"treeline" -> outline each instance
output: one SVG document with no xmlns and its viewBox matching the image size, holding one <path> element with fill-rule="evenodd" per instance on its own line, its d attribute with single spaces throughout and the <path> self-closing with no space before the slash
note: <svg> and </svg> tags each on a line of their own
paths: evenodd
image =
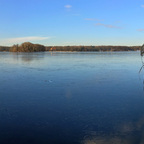
<svg viewBox="0 0 144 144">
<path fill-rule="evenodd" d="M 45 46 L 38 44 L 33 44 L 29 42 L 25 42 L 20 45 L 14 45 L 11 47 L 0 46 L 0 51 L 4 51 L 17 52 L 32 52 L 49 51 L 71 51 L 69 52 L 74 51 L 80 51 L 78 52 L 85 51 L 135 51 L 140 50 L 141 46 Z"/>
<path fill-rule="evenodd" d="M 10 47 L 4 46 L 0 46 L 0 51 L 9 51 L 10 49 Z"/>
<path fill-rule="evenodd" d="M 34 52 L 45 51 L 45 46 L 38 44 L 33 44 L 29 42 L 25 42 L 25 43 L 20 44 L 22 45 L 14 45 L 8 50 L 11 52 Z"/>
<path fill-rule="evenodd" d="M 141 47 L 139 46 L 57 46 L 53 47 L 47 46 L 46 49 L 46 51 L 135 51 L 140 50 Z"/>
</svg>

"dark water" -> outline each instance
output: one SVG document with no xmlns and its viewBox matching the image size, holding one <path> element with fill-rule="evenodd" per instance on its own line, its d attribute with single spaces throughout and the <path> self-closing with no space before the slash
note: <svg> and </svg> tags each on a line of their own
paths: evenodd
<svg viewBox="0 0 144 144">
<path fill-rule="evenodd" d="M 144 97 L 143 84 L 144 74 L 143 70 L 139 75 L 139 71 L 142 65 L 139 52 L 115 52 L 71 53 L 29 53 L 9 53 L 1 52 L 0 55 L 0 144 L 144 144 Z"/>
</svg>

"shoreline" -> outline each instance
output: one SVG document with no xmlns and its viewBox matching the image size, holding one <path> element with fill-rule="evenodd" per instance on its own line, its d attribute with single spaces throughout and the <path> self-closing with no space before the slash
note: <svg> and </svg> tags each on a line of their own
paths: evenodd
<svg viewBox="0 0 144 144">
<path fill-rule="evenodd" d="M 108 51 L 106 52 L 123 51 L 137 51 L 141 49 L 141 46 L 114 46 L 110 45 L 104 46 L 103 45 L 99 46 L 46 46 L 38 44 L 34 44 L 29 42 L 25 42 L 20 45 L 16 44 L 18 45 L 9 46 L 9 47 L 4 46 L 0 46 L 0 51 L 11 52 L 43 52 L 47 51 L 52 52 L 101 52 Z"/>
<path fill-rule="evenodd" d="M 19 52 L 5 51 L 0 51 L 0 52 L 4 52 L 15 53 L 32 53 L 45 52 L 51 52 L 52 53 L 57 52 L 62 53 L 63 52 L 74 53 L 81 52 L 86 53 L 90 52 L 91 53 L 96 52 L 100 53 L 98 52 L 138 52 L 141 50 L 116 50 L 118 51 L 114 50 L 116 51 L 42 51 L 28 52 L 23 52 L 17 51 Z"/>
</svg>

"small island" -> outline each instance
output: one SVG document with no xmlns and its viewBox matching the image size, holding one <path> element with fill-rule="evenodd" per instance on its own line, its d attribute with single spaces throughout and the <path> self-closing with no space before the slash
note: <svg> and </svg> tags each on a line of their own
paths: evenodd
<svg viewBox="0 0 144 144">
<path fill-rule="evenodd" d="M 141 46 L 110 46 L 112 45 L 106 46 L 46 46 L 39 44 L 34 44 L 30 42 L 25 42 L 20 45 L 17 44 L 10 47 L 4 46 L 0 46 L 0 51 L 18 52 L 34 52 L 51 51 L 67 51 L 71 52 L 78 51 L 76 52 L 88 51 L 92 51 L 90 52 L 95 51 L 135 51 L 140 50 Z"/>
</svg>

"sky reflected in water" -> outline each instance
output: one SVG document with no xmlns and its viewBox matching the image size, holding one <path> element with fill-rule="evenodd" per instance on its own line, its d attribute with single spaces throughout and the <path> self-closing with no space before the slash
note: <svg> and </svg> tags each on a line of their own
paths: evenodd
<svg viewBox="0 0 144 144">
<path fill-rule="evenodd" d="M 50 143 L 61 144 L 113 144 L 140 144 L 144 143 L 144 94 L 143 87 L 144 71 L 139 72 L 142 65 L 140 54 L 139 52 L 74 52 L 70 53 L 66 52 L 56 52 L 52 53 L 48 52 L 32 53 L 15 53 L 1 52 L 0 55 L 0 131 L 0 143 L 5 144 L 7 143 L 12 144 L 40 144 L 38 143 L 46 144 Z"/>
</svg>

